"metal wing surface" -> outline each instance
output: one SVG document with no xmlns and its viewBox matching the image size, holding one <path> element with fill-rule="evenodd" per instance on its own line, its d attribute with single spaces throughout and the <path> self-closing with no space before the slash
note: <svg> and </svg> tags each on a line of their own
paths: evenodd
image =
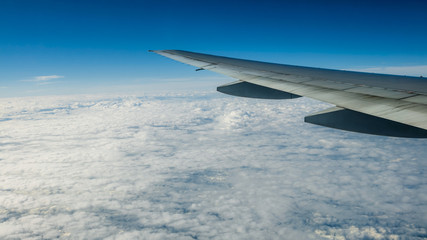
<svg viewBox="0 0 427 240">
<path fill-rule="evenodd" d="M 404 137 L 427 137 L 427 79 L 420 77 L 414 77 L 325 69 L 261 62 L 176 50 L 162 50 L 154 52 L 169 58 L 203 69 L 223 74 L 235 78 L 238 82 L 218 87 L 219 91 L 239 96 L 280 99 L 304 96 L 336 105 L 337 107 L 306 117 L 306 122 L 351 131 L 381 135 Z M 283 96 L 277 95 L 277 92 L 282 92 Z"/>
</svg>

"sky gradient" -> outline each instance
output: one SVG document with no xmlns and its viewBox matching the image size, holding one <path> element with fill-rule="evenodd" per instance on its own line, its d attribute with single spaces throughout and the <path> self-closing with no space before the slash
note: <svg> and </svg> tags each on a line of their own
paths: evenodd
<svg viewBox="0 0 427 240">
<path fill-rule="evenodd" d="M 426 74 L 427 56 L 427 24 L 427 4 L 423 1 L 406 1 L 400 4 L 391 2 L 327 1 L 320 3 L 316 1 L 232 1 L 214 1 L 203 3 L 196 1 L 47 1 L 4 0 L 0 2 L 0 95 L 6 97 L 17 96 L 114 91 L 123 86 L 143 86 L 138 91 L 150 90 L 149 84 L 160 84 L 165 89 L 174 89 L 167 79 L 207 79 L 205 89 L 210 89 L 221 80 L 211 80 L 220 76 L 213 73 L 194 73 L 192 69 L 147 52 L 150 49 L 177 49 L 223 55 L 234 57 L 309 66 L 344 69 L 366 69 L 390 67 L 418 67 L 418 71 L 407 73 L 404 68 L 398 73 L 419 75 Z M 37 81 L 39 76 L 60 76 L 49 80 Z"/>
</svg>

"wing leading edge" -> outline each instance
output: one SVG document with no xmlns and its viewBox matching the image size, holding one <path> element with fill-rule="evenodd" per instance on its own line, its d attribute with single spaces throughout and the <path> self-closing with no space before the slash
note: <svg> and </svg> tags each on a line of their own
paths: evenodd
<svg viewBox="0 0 427 240">
<path fill-rule="evenodd" d="M 169 58 L 197 67 L 226 75 L 235 78 L 240 81 L 217 87 L 217 91 L 237 96 L 271 99 L 288 99 L 303 96 L 333 104 L 338 107 L 305 117 L 306 122 L 349 131 L 388 136 L 405 137 L 427 138 L 427 80 L 423 78 L 336 70 L 278 64 L 231 58 L 191 52 L 176 50 L 162 50 L 160 51 L 151 51 Z"/>
</svg>

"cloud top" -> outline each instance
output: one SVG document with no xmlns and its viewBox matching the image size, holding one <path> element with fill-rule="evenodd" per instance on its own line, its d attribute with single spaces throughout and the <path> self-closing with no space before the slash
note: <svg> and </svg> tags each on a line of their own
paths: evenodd
<svg viewBox="0 0 427 240">
<path fill-rule="evenodd" d="M 0 205 L 0 239 L 39 239 L 43 238 L 100 239 L 398 239 L 424 239 L 427 231 L 427 186 L 425 174 L 427 150 L 425 139 L 402 139 L 366 135 L 335 130 L 303 123 L 303 116 L 327 108 L 327 104 L 305 98 L 285 101 L 271 101 L 230 97 L 218 94 L 197 94 L 193 93 L 136 97 L 82 96 L 70 97 L 60 96 L 0 99 Z"/>
</svg>

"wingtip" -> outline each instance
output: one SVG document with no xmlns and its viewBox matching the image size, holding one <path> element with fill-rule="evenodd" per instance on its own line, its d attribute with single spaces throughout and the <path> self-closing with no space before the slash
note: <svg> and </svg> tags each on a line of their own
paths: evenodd
<svg viewBox="0 0 427 240">
<path fill-rule="evenodd" d="M 175 50 L 167 49 L 165 50 L 148 50 L 148 52 L 153 52 L 157 53 L 164 52 L 186 52 L 182 50 Z"/>
<path fill-rule="evenodd" d="M 148 50 L 148 52 L 153 52 L 158 54 L 169 51 L 170 50 Z"/>
</svg>

